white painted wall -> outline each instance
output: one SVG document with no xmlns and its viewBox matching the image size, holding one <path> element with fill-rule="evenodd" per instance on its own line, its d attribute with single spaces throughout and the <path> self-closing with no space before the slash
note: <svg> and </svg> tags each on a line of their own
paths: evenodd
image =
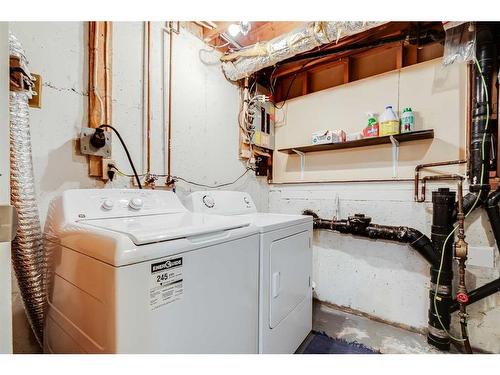
<svg viewBox="0 0 500 375">
<path fill-rule="evenodd" d="M 443 69 L 440 58 L 429 61 L 309 94 L 289 100 L 278 113 L 278 125 L 276 129 L 276 148 L 291 148 L 303 145 L 311 145 L 311 133 L 331 129 L 342 129 L 347 133 L 359 133 L 366 125 L 368 112 L 382 113 L 386 105 L 392 105 L 395 111 L 400 111 L 406 107 L 412 107 L 415 112 L 415 130 L 434 129 L 434 139 L 416 141 L 400 144 L 397 178 L 412 178 L 415 164 L 463 158 L 465 156 L 467 79 L 467 68 L 463 65 L 456 65 Z M 305 160 L 305 169 L 303 179 L 300 172 L 300 160 L 297 155 L 278 152 L 273 153 L 273 182 L 300 182 L 374 180 L 393 179 L 392 158 L 392 144 L 384 144 L 370 147 L 307 153 Z M 452 167 L 453 172 L 464 169 L 460 167 Z"/>
<path fill-rule="evenodd" d="M 201 184 L 216 185 L 232 181 L 245 172 L 245 164 L 238 159 L 238 130 L 237 121 L 239 101 L 238 88 L 225 79 L 218 64 L 203 64 L 200 58 L 200 50 L 207 49 L 205 44 L 188 31 L 181 29 L 180 35 L 173 34 L 172 89 L 172 174 Z M 144 173 L 146 169 L 142 97 L 143 75 L 142 68 L 143 22 L 119 22 L 114 24 L 113 33 L 113 123 L 120 131 L 128 145 L 139 173 Z M 163 23 L 153 22 L 151 28 L 151 79 L 152 113 L 151 128 L 152 150 L 151 173 L 161 174 L 166 172 L 166 138 L 168 102 L 162 96 L 168 82 L 168 62 L 164 66 L 163 50 L 168 57 L 168 35 L 162 31 Z M 248 173 L 237 183 L 225 189 L 249 191 L 260 210 L 267 211 L 268 186 L 264 178 L 255 178 L 254 173 Z M 131 169 L 116 136 L 113 143 L 113 156 L 121 170 L 131 173 Z M 182 197 L 194 190 L 202 188 L 179 181 L 176 192 Z M 202 51 L 201 56 L 205 62 L 217 62 L 218 54 Z M 122 178 L 108 186 L 118 186 L 129 184 L 129 178 Z M 160 178 L 159 185 L 165 180 Z"/>
<path fill-rule="evenodd" d="M 314 130 L 342 128 L 352 131 L 361 129 L 364 125 L 366 112 L 383 108 L 384 104 L 392 104 L 399 108 L 410 106 L 416 111 L 416 130 L 431 128 L 435 129 L 435 137 L 432 141 L 423 141 L 400 145 L 399 177 L 412 178 L 415 165 L 425 162 L 463 158 L 466 147 L 466 67 L 460 64 L 443 70 L 440 59 L 431 61 L 290 100 L 278 116 L 280 124 L 276 131 L 276 143 L 280 148 L 310 143 L 310 135 Z M 420 329 L 427 328 L 429 267 L 419 255 L 406 245 L 360 238 L 323 231 L 315 231 L 314 276 L 316 284 L 315 294 L 318 299 L 364 312 L 386 320 Z M 422 204 L 413 202 L 413 183 L 392 181 L 373 183 L 345 183 L 285 185 L 275 184 L 270 189 L 269 212 L 299 213 L 305 208 L 315 209 L 322 217 L 334 217 L 344 219 L 355 213 L 364 213 L 372 217 L 375 223 L 393 225 L 407 225 L 430 235 L 432 216 L 431 193 L 427 197 L 429 202 Z M 319 152 L 306 154 L 304 181 L 383 179 L 390 180 L 392 175 L 391 145 L 359 149 Z M 500 293 L 470 306 L 470 334 L 473 345 L 491 352 L 500 353 Z M 497 259 L 497 265 L 490 268 L 471 266 L 467 268 L 468 289 L 472 290 L 499 276 L 498 253 L 486 215 L 475 211 L 467 220 L 467 240 L 471 246 L 489 246 L 488 252 Z M 301 182 L 297 156 L 275 153 L 273 181 L 278 182 Z M 437 187 L 433 185 L 427 191 Z"/>
<path fill-rule="evenodd" d="M 378 240 L 373 240 L 325 231 L 315 231 L 313 254 L 313 279 L 316 284 L 315 297 L 324 301 L 358 310 L 386 320 L 422 329 L 427 328 L 428 291 L 429 287 L 429 266 L 416 252 L 407 245 Z M 378 183 L 352 183 L 285 185 L 273 185 L 270 190 L 269 211 L 296 214 L 307 208 L 313 209 L 322 217 L 343 219 L 356 213 L 364 213 L 372 218 L 374 223 L 392 225 L 404 225 L 413 227 L 429 235 L 432 218 L 431 194 L 426 203 L 413 203 L 413 184 L 408 182 L 382 182 Z M 498 293 L 468 308 L 470 314 L 469 329 L 472 343 L 476 347 L 496 353 L 500 353 L 500 296 Z M 469 291 L 499 276 L 500 259 L 485 212 L 476 211 L 468 218 L 466 236 L 470 246 L 488 246 L 496 259 L 496 265 L 491 268 L 469 266 L 466 271 Z M 459 335 L 457 322 L 455 320 L 454 332 Z M 430 190 L 439 187 L 434 184 Z"/>
<path fill-rule="evenodd" d="M 8 22 L 0 22 L 0 54 L 1 58 L 0 63 L 0 205 L 10 205 L 9 150 L 9 113 L 8 109 L 9 97 L 9 87 L 8 74 L 9 66 L 8 55 L 9 51 L 8 40 Z M 11 248 L 9 242 L 2 242 L 0 241 L 0 354 L 12 353 L 12 329 L 11 306 Z"/>
<path fill-rule="evenodd" d="M 50 199 L 66 189 L 104 187 L 103 183 L 89 177 L 87 159 L 76 151 L 75 142 L 82 127 L 87 125 L 88 76 L 87 27 L 85 22 L 29 22 L 17 23 L 10 23 L 10 29 L 23 44 L 33 72 L 41 74 L 43 82 L 42 109 L 31 109 L 31 129 L 37 196 L 43 223 Z M 172 111 L 173 141 L 172 162 L 173 174 L 205 184 L 217 184 L 233 180 L 244 172 L 244 166 L 238 159 L 238 92 L 236 87 L 226 81 L 219 66 L 205 66 L 200 62 L 198 51 L 206 46 L 194 36 L 183 30 L 174 38 Z M 113 124 L 119 129 L 127 143 L 138 170 L 144 170 L 143 155 L 142 51 L 143 26 L 140 22 L 114 23 L 113 34 Z M 162 23 L 153 23 L 151 35 L 152 49 L 152 86 L 152 173 L 164 173 L 164 142 L 162 100 L 163 81 L 162 66 Z M 13 294 L 14 326 L 14 350 L 31 353 L 37 350 L 36 345 L 31 339 L 17 287 Z M 262 210 L 267 209 L 268 188 L 266 183 L 249 173 L 233 188 L 248 191 Z M 112 153 L 120 168 L 129 173 L 130 169 L 123 151 L 115 136 Z M 122 178 L 106 187 L 129 187 L 129 178 Z M 181 196 L 194 188 L 180 182 L 177 190 Z"/>
</svg>

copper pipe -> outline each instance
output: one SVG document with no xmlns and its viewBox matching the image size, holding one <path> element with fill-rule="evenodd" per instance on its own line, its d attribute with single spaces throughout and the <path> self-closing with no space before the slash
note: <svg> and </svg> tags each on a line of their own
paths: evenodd
<svg viewBox="0 0 500 375">
<path fill-rule="evenodd" d="M 463 180 L 463 176 L 455 174 L 451 174 L 447 175 L 443 175 L 425 176 L 422 179 L 421 197 L 418 196 L 418 189 L 417 191 L 415 199 L 416 202 L 424 202 L 426 198 L 426 185 L 427 181 L 448 180 L 456 180 L 461 181 Z"/>
<path fill-rule="evenodd" d="M 104 62 L 104 71 L 105 79 L 104 77 L 105 91 L 105 99 L 106 105 L 105 112 L 105 116 L 104 116 L 106 124 L 111 124 L 111 114 L 110 107 L 111 103 L 111 98 L 109 94 L 110 87 L 109 80 L 109 69 L 110 71 L 109 62 L 109 27 L 110 21 L 104 21 L 104 55 L 105 53 Z"/>
<path fill-rule="evenodd" d="M 425 202 L 425 185 L 422 186 L 422 197 L 419 197 L 418 190 L 419 192 L 419 181 L 420 177 L 419 173 L 421 169 L 442 166 L 454 165 L 467 163 L 467 160 L 460 159 L 456 160 L 446 161 L 421 164 L 420 164 L 415 167 L 414 186 L 414 200 L 417 202 Z M 434 180 L 434 178 L 427 178 L 427 180 Z M 445 179 L 456 179 L 454 178 L 448 178 L 442 178 Z M 444 175 L 447 176 L 457 176 L 455 175 Z M 440 178 L 436 178 L 437 181 Z M 423 182 L 424 184 L 424 179 Z"/>
<path fill-rule="evenodd" d="M 173 50 L 172 46 L 173 38 L 172 27 L 169 35 L 169 56 L 168 89 L 168 124 L 167 147 L 167 185 L 171 184 L 171 142 L 172 136 L 171 138 L 172 122 L 172 108 L 171 110 L 172 102 L 172 54 Z"/>
<path fill-rule="evenodd" d="M 457 216 L 458 222 L 458 228 L 457 241 L 454 245 L 454 254 L 459 263 L 459 279 L 457 295 L 457 299 L 459 302 L 459 314 L 462 337 L 466 353 L 471 354 L 473 353 L 467 331 L 467 320 L 468 316 L 466 311 L 466 307 L 468 300 L 468 296 L 465 279 L 466 273 L 465 271 L 466 267 L 465 263 L 467 259 L 468 245 L 465 238 L 464 222 L 465 218 L 463 206 L 463 185 L 461 180 L 459 180 L 457 188 L 458 194 L 458 212 Z"/>
<path fill-rule="evenodd" d="M 151 103 L 150 99 L 151 95 L 150 80 L 150 70 L 151 66 L 150 61 L 150 56 L 151 44 L 150 40 L 151 30 L 151 22 L 148 20 L 146 24 L 147 28 L 147 132 L 147 174 L 149 175 L 151 170 L 150 165 L 151 157 L 150 152 L 151 154 Z"/>
</svg>

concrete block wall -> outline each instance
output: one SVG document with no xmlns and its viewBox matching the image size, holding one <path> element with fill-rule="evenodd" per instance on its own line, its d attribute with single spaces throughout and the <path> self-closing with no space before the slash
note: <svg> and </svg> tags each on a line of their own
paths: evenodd
<svg viewBox="0 0 500 375">
<path fill-rule="evenodd" d="M 429 265 L 408 245 L 355 237 L 327 231 L 315 231 L 313 253 L 313 279 L 315 283 L 315 297 L 322 301 L 356 310 L 386 321 L 424 331 L 427 326 L 429 275 Z M 371 217 L 374 223 L 392 225 L 404 225 L 413 227 L 429 235 L 432 218 L 431 194 L 425 203 L 413 203 L 413 184 L 409 182 L 381 182 L 377 183 L 359 183 L 276 185 L 271 186 L 269 196 L 269 211 L 294 214 L 300 213 L 307 208 L 314 210 L 322 217 L 343 219 L 356 213 L 363 213 Z M 471 340 L 476 348 L 495 353 L 500 353 L 500 294 L 495 294 L 469 307 L 470 318 L 469 325 Z M 472 247 L 480 246 L 494 256 L 495 262 L 487 267 L 468 266 L 467 271 L 467 280 L 469 291 L 499 276 L 500 265 L 498 251 L 485 213 L 478 210 L 467 219 L 466 239 Z M 452 332 L 460 336 L 458 323 L 455 318 Z M 430 190 L 446 185 L 433 185 Z M 472 251 L 470 262 L 475 263 Z"/>
</svg>

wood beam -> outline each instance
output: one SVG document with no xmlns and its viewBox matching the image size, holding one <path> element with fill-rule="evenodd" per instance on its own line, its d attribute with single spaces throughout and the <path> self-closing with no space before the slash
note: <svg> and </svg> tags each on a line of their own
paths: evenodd
<svg viewBox="0 0 500 375">
<path fill-rule="evenodd" d="M 112 120 L 112 60 L 112 23 L 109 21 L 93 21 L 88 23 L 89 78 L 88 83 L 88 126 L 95 129 L 103 123 L 111 124 Z M 89 156 L 89 176 L 98 177 L 102 177 L 102 158 L 95 156 Z"/>
<path fill-rule="evenodd" d="M 259 42 L 263 42 L 268 41 L 276 37 L 289 32 L 305 24 L 305 22 L 286 22 L 281 21 L 277 22 L 252 22 L 252 27 L 248 34 L 237 39 L 240 44 L 244 46 L 252 45 Z"/>
<path fill-rule="evenodd" d="M 349 57 L 345 57 L 347 58 L 341 60 L 343 64 L 344 68 L 343 69 L 343 83 L 345 84 L 350 82 L 350 61 Z"/>
<path fill-rule="evenodd" d="M 219 34 L 221 34 L 226 31 L 230 24 L 237 22 L 235 21 L 215 21 L 214 23 L 218 26 L 215 28 L 210 30 L 208 29 L 204 29 L 203 32 L 203 37 L 205 41 L 205 42 L 209 42 L 218 37 Z"/>
</svg>

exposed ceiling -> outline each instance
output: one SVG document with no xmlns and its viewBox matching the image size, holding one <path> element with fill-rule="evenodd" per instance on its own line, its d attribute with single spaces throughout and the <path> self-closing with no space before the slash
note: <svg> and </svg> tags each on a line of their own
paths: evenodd
<svg viewBox="0 0 500 375">
<path fill-rule="evenodd" d="M 243 47 L 245 47 L 263 41 L 267 41 L 302 26 L 305 22 L 285 21 L 250 21 L 251 27 L 247 35 L 240 34 L 232 38 L 236 42 Z M 215 46 L 220 46 L 228 43 L 220 35 L 223 34 L 229 35 L 228 29 L 231 24 L 237 24 L 241 21 L 200 21 L 196 23 L 203 27 L 203 39 L 209 44 Z M 220 49 L 223 51 L 228 50 L 231 46 L 226 46 Z"/>
</svg>

